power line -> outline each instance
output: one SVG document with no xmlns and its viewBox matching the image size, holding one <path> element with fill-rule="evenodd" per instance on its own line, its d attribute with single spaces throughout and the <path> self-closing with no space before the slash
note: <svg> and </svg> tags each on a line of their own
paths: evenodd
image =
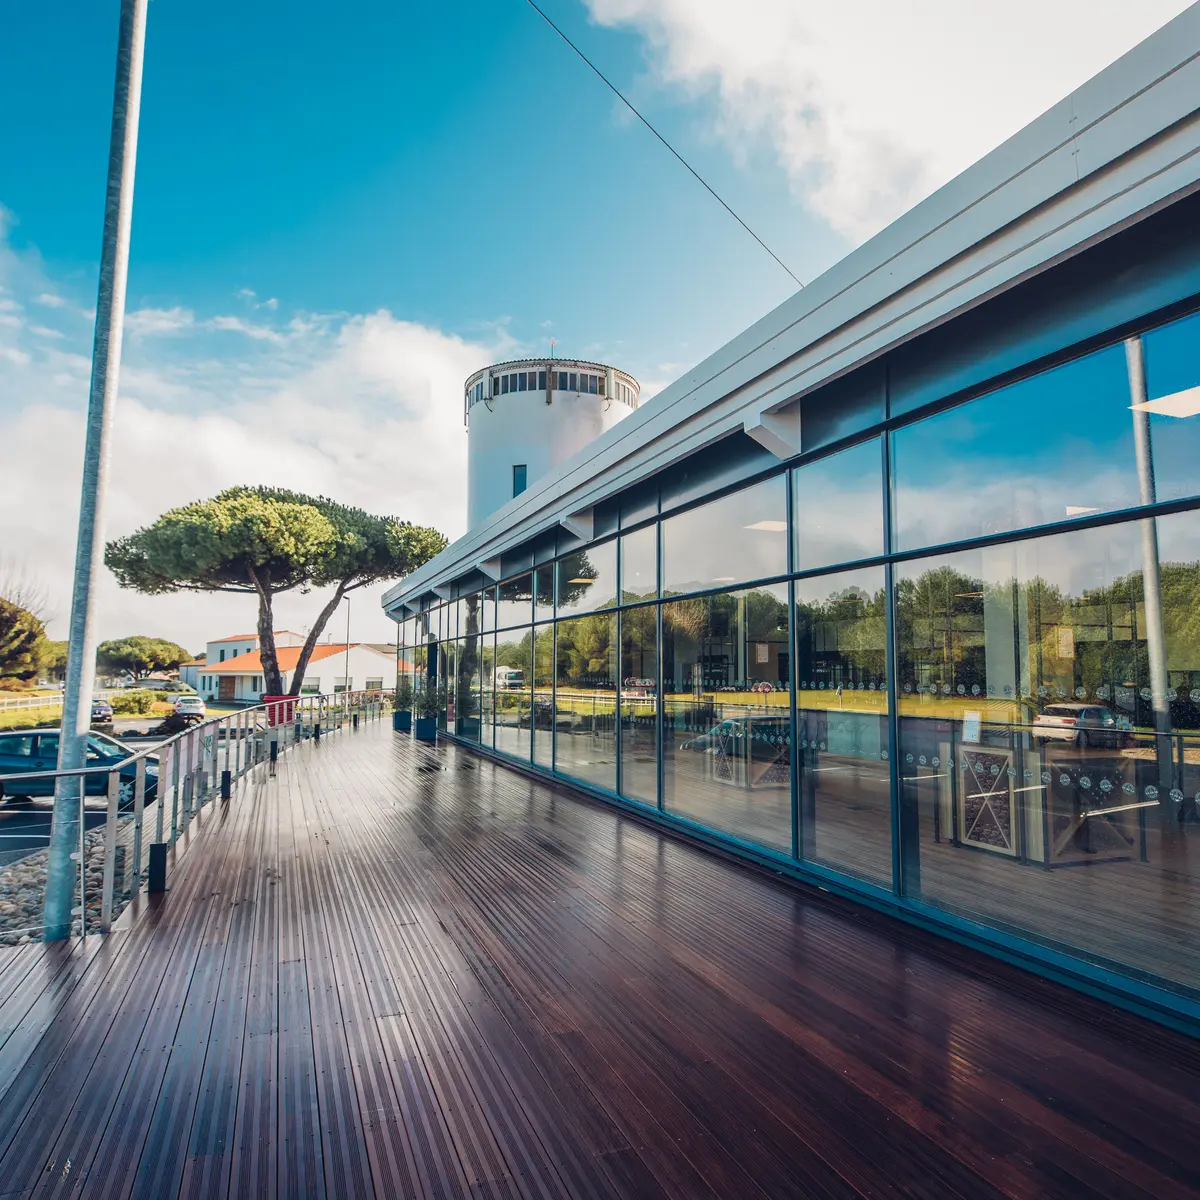
<svg viewBox="0 0 1200 1200">
<path fill-rule="evenodd" d="M 570 38 L 539 6 L 534 0 L 525 0 L 529 5 L 572 51 L 576 54 L 637 118 L 738 223 L 802 289 L 804 284 L 767 244 L 747 224 L 696 170 L 685 159 Z"/>
</svg>

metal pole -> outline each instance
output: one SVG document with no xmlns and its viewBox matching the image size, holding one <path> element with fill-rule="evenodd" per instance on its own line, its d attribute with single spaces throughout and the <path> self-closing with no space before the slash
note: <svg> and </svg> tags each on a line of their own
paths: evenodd
<svg viewBox="0 0 1200 1200">
<path fill-rule="evenodd" d="M 348 593 L 345 598 L 347 605 L 346 630 L 346 667 L 345 690 L 348 694 L 351 688 L 350 647 L 350 609 L 351 605 Z"/>
<path fill-rule="evenodd" d="M 146 17 L 148 0 L 122 0 L 120 21 L 104 223 L 69 634 L 69 645 L 58 766 L 61 771 L 84 767 L 95 671 L 97 632 L 92 596 L 102 559 L 110 434 L 118 386 L 127 278 Z M 81 777 L 68 777 L 57 782 L 47 869 L 43 936 L 47 941 L 68 938 L 74 878 L 70 854 L 76 840 Z"/>
<path fill-rule="evenodd" d="M 1169 736 L 1171 728 L 1164 628 L 1161 596 L 1160 563 L 1156 519 L 1150 517 L 1140 520 L 1147 651 L 1155 729 L 1156 757 L 1158 763 L 1160 792 L 1165 798 L 1171 790 L 1173 773 L 1172 748 Z M 1140 336 L 1125 341 L 1128 375 L 1131 393 L 1135 448 L 1141 504 L 1150 505 L 1157 501 L 1148 412 L 1139 406 L 1147 401 L 1143 348 Z"/>
</svg>

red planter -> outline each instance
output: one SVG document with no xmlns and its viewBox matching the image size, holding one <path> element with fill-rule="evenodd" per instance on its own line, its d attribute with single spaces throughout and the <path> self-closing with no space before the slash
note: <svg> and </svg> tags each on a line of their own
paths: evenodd
<svg viewBox="0 0 1200 1200">
<path fill-rule="evenodd" d="M 264 695 L 261 699 L 262 703 L 269 706 L 267 712 L 269 726 L 293 724 L 297 697 L 286 695 Z"/>
</svg>

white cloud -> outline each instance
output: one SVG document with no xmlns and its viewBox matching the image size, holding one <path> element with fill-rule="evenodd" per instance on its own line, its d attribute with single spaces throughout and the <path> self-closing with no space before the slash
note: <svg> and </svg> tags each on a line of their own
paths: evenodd
<svg viewBox="0 0 1200 1200">
<path fill-rule="evenodd" d="M 128 319 L 139 336 L 127 339 L 112 440 L 107 538 L 131 532 L 169 508 L 238 484 L 275 484 L 332 496 L 367 509 L 433 525 L 453 538 L 465 525 L 465 440 L 460 388 L 468 373 L 509 353 L 512 340 L 502 326 L 470 340 L 398 318 L 383 310 L 366 315 L 303 313 L 270 326 L 200 315 L 178 307 L 136 310 Z M 5 469 L 0 474 L 0 514 L 6 554 L 50 586 L 58 614 L 51 631 L 61 637 L 68 613 L 90 361 L 90 332 L 71 320 L 53 337 L 0 348 L 0 433 Z M 145 597 L 121 591 L 105 571 L 99 597 L 102 637 L 137 631 L 169 636 L 195 649 L 211 636 L 254 626 L 254 605 L 245 597 Z M 20 273 L 11 250 L 0 237 L 0 285 L 19 297 L 58 293 L 42 270 Z M 378 607 L 379 588 L 354 594 L 352 635 L 381 641 L 394 629 Z M 281 598 L 277 619 L 291 628 L 305 627 L 321 605 L 316 594 Z M 224 334 L 227 330 L 245 335 L 233 344 Z"/>
<path fill-rule="evenodd" d="M 55 308 L 61 308 L 66 307 L 67 302 L 60 296 L 53 293 L 48 292 L 37 295 L 35 298 L 36 303 L 46 307 Z"/>
<path fill-rule="evenodd" d="M 176 306 L 169 309 L 153 308 L 145 308 L 127 312 L 125 316 L 125 331 L 136 336 L 151 336 L 174 335 L 191 328 L 195 322 L 193 311 Z"/>
<path fill-rule="evenodd" d="M 584 0 L 597 23 L 638 30 L 647 40 L 654 79 L 692 98 L 707 97 L 715 104 L 712 132 L 725 139 L 740 158 L 759 141 L 769 147 L 807 207 L 850 240 L 861 241 L 987 152 L 1187 6 L 1189 0 L 1014 0 L 927 0 L 901 5 L 892 0 L 851 0 L 821 4 L 796 0 Z"/>
</svg>

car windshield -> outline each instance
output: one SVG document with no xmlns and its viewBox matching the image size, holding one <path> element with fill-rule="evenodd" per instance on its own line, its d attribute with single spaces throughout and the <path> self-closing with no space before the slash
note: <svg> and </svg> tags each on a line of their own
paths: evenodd
<svg viewBox="0 0 1200 1200">
<path fill-rule="evenodd" d="M 129 756 L 129 750 L 119 742 L 101 734 L 93 733 L 89 735 L 88 748 L 88 759 L 118 760 Z"/>
<path fill-rule="evenodd" d="M 1046 707 L 1044 711 L 1045 715 L 1070 717 L 1082 715 L 1083 710 L 1069 706 L 1063 705 L 1052 705 Z"/>
</svg>

